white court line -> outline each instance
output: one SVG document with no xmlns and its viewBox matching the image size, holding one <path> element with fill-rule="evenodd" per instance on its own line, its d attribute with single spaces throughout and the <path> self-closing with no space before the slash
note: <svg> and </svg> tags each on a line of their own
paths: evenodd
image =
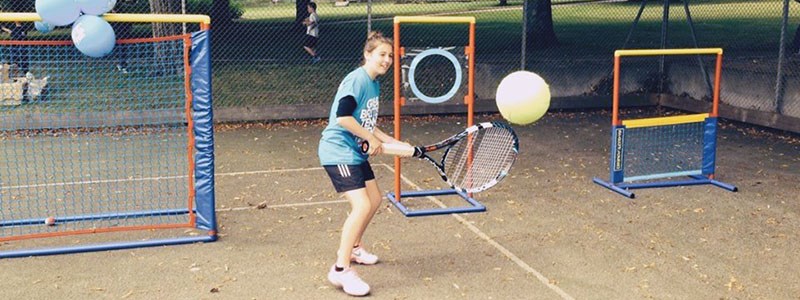
<svg viewBox="0 0 800 300">
<path fill-rule="evenodd" d="M 11 189 L 34 188 L 40 187 L 61 186 L 73 185 L 92 184 L 107 183 L 122 182 L 145 181 L 153 181 L 171 179 L 175 179 L 188 178 L 188 175 L 181 175 L 179 176 L 148 177 L 140 178 L 112 179 L 102 180 L 79 181 L 73 182 L 48 183 L 28 185 L 8 186 L 4 186 L 0 187 L 0 190 Z"/>
<path fill-rule="evenodd" d="M 513 253 L 490 237 L 461 216 L 457 214 L 451 214 L 451 216 L 499 251 L 509 259 L 514 262 L 528 273 L 533 275 L 543 284 L 558 294 L 564 299 L 574 300 L 574 298 L 555 285 L 551 283 L 549 279 L 526 263 Z M 0 187 L 2 189 L 69 185 L 102 183 L 111 182 L 137 181 L 186 178 L 189 176 L 177 176 L 155 177 L 126 179 L 104 180 L 75 182 L 43 184 L 9 187 Z M 221 173 L 216 173 L 215 176 L 231 176 L 261 174 L 304 171 L 319 170 L 324 169 L 321 167 L 314 167 L 310 168 L 304 168 L 252 171 Z M 330 204 L 347 202 L 347 200 L 335 200 L 331 201 L 325 201 L 305 203 L 295 203 L 267 206 L 267 208 L 293 207 Z M 223 209 L 216 209 L 217 212 L 250 210 L 257 208 L 253 206 L 238 207 Z M 414 183 L 404 176 L 401 175 L 401 179 L 406 183 L 418 190 L 422 190 L 419 186 Z M 446 205 L 433 196 L 427 196 L 427 198 L 441 207 L 446 207 Z M 383 166 L 393 173 L 395 172 L 394 168 L 386 164 L 375 164 L 375 166 Z"/>
<path fill-rule="evenodd" d="M 462 224 L 478 236 L 494 247 L 509 259 L 514 262 L 528 273 L 533 275 L 542 283 L 562 297 L 564 299 L 575 300 L 572 296 L 568 294 L 559 287 L 551 283 L 549 279 L 533 268 L 513 253 L 490 237 L 461 216 L 457 214 L 451 214 L 452 217 L 456 219 Z M 422 190 L 419 186 L 414 183 L 401 174 L 401 179 L 407 184 L 418 190 Z M 446 207 L 446 205 L 433 196 L 427 196 L 427 198 L 441 207 Z M 385 164 L 379 164 L 384 166 L 392 172 L 396 172 L 393 168 Z"/>
<path fill-rule="evenodd" d="M 261 209 L 271 208 L 294 207 L 304 206 L 319 205 L 332 204 L 345 203 L 349 200 L 333 200 L 331 201 L 324 201 L 304 203 L 294 203 L 274 205 L 268 205 Z M 252 210 L 258 208 L 255 206 L 247 206 L 243 207 L 238 207 L 218 209 L 214 210 L 217 212 L 226 212 L 233 211 Z"/>
<path fill-rule="evenodd" d="M 311 167 L 309 168 L 281 169 L 275 170 L 246 171 L 244 172 L 235 172 L 216 174 L 218 176 L 234 176 L 243 175 L 264 174 L 268 173 L 291 172 L 303 171 L 320 170 L 324 170 L 324 167 Z M 303 203 L 293 203 L 274 205 L 268 205 L 262 209 L 271 208 L 296 207 L 305 206 L 320 205 L 344 203 L 349 202 L 343 199 L 343 200 L 324 201 Z M 247 206 L 243 207 L 237 207 L 214 210 L 217 212 L 240 211 L 245 210 L 257 209 L 257 206 Z M 384 164 L 377 164 L 382 165 L 387 166 Z"/>
<path fill-rule="evenodd" d="M 214 174 L 217 176 L 235 176 L 242 175 L 265 174 L 269 173 L 290 172 L 304 171 L 319 170 L 323 170 L 323 167 L 312 167 L 308 168 L 304 168 L 284 169 L 268 170 L 250 171 L 238 172 L 222 173 Z"/>
<path fill-rule="evenodd" d="M 107 183 L 124 182 L 147 181 L 155 181 L 171 179 L 179 179 L 188 178 L 188 175 L 178 175 L 176 176 L 146 177 L 140 178 L 111 179 L 67 182 L 34 184 L 32 185 L 4 186 L 0 186 L 0 190 L 44 187 L 73 185 L 94 184 Z M 325 169 L 321 167 L 314 167 L 310 168 L 283 169 L 271 170 L 249 171 L 241 172 L 219 173 L 215 173 L 215 176 L 229 176 L 248 175 L 261 174 L 285 172 L 307 171 L 321 169 Z"/>
</svg>

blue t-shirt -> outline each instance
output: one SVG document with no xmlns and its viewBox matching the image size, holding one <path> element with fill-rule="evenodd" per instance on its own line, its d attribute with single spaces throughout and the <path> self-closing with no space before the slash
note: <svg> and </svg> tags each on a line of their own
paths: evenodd
<svg viewBox="0 0 800 300">
<path fill-rule="evenodd" d="M 356 136 L 342 126 L 338 124 L 336 113 L 339 106 L 339 100 L 347 96 L 353 96 L 356 101 L 356 107 L 353 116 L 358 123 L 369 131 L 373 131 L 377 121 L 379 106 L 379 82 L 371 78 L 362 66 L 347 75 L 340 84 L 332 105 L 328 125 L 323 131 L 318 150 L 318 154 L 322 165 L 335 165 L 340 164 L 355 165 L 360 164 L 367 160 L 368 155 L 361 153 L 360 147 L 361 139 Z"/>
</svg>

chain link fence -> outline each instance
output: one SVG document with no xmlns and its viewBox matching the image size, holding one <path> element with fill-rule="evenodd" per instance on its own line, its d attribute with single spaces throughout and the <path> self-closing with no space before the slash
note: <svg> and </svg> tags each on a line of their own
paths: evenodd
<svg viewBox="0 0 800 300">
<path fill-rule="evenodd" d="M 318 63 L 303 48 L 307 28 L 301 23 L 308 15 L 307 0 L 118 0 L 117 11 L 124 13 L 196 13 L 212 15 L 214 108 L 218 121 L 240 121 L 326 117 L 339 81 L 361 62 L 364 38 L 371 29 L 392 36 L 392 18 L 398 15 L 473 16 L 477 19 L 476 56 L 476 108 L 492 112 L 495 89 L 504 75 L 521 68 L 538 73 L 550 83 L 556 108 L 602 107 L 610 103 L 613 52 L 617 49 L 692 48 L 724 48 L 721 100 L 723 117 L 800 133 L 800 64 L 798 26 L 800 22 L 800 3 L 787 0 L 608 1 L 560 0 L 366 0 L 354 1 L 322 0 L 317 3 L 319 22 Z M 630 103 L 655 103 L 692 111 L 707 111 L 711 93 L 708 81 L 714 77 L 713 58 L 689 56 L 636 58 L 622 63 L 622 94 L 646 101 Z M 403 25 L 401 45 L 418 50 L 433 47 L 461 50 L 467 44 L 468 28 L 462 24 Z M 445 62 L 432 58 L 416 77 L 424 78 L 426 93 L 434 94 L 449 90 L 453 83 L 453 69 Z M 34 12 L 33 0 L 0 0 L 3 12 Z M 58 28 L 48 35 L 37 32 L 32 24 L 22 24 L 29 29 L 27 39 L 69 39 L 69 28 Z M 382 112 L 391 113 L 392 74 L 382 77 Z M 133 35 L 151 35 L 156 29 L 141 25 L 134 28 Z M 417 112 L 447 112 L 431 104 Z M 448 101 L 458 111 L 458 99 Z M 1 24 L 8 29 L 15 24 Z"/>
</svg>

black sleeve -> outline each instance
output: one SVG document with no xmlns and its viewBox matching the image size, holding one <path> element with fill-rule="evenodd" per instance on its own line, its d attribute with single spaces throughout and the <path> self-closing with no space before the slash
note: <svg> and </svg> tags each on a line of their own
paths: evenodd
<svg viewBox="0 0 800 300">
<path fill-rule="evenodd" d="M 356 101 L 354 97 L 349 95 L 340 99 L 336 114 L 337 117 L 349 116 L 353 116 L 353 112 L 354 113 L 357 106 Z"/>
</svg>

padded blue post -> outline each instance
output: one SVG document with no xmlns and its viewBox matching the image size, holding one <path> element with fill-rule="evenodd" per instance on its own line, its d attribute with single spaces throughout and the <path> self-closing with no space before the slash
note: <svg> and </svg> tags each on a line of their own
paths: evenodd
<svg viewBox="0 0 800 300">
<path fill-rule="evenodd" d="M 211 78 L 211 54 L 210 29 L 192 33 L 192 46 L 190 56 L 192 74 L 191 75 L 192 101 L 195 139 L 195 195 L 197 228 L 216 232 L 215 202 L 214 193 L 214 146 Z"/>
</svg>

